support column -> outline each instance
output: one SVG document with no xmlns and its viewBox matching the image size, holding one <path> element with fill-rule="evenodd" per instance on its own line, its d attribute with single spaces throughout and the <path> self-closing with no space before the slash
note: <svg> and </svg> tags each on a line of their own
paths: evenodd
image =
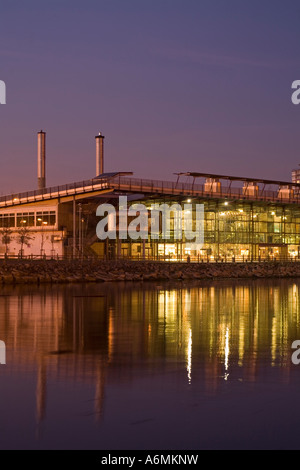
<svg viewBox="0 0 300 470">
<path fill-rule="evenodd" d="M 74 195 L 73 200 L 73 257 L 75 260 L 76 256 L 76 200 Z"/>
</svg>

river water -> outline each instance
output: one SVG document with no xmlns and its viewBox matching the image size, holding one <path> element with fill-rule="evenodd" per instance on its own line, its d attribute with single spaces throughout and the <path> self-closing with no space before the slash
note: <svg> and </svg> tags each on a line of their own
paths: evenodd
<svg viewBox="0 0 300 470">
<path fill-rule="evenodd" d="M 256 448 L 299 448 L 298 425 L 300 418 L 299 396 L 300 390 L 300 366 L 293 365 L 291 359 L 293 341 L 300 339 L 300 280 L 255 281 L 188 282 L 149 284 L 131 283 L 28 287 L 5 287 L 0 290 L 0 338 L 6 345 L 6 365 L 0 365 L 0 449 L 128 449 L 179 450 Z"/>
</svg>

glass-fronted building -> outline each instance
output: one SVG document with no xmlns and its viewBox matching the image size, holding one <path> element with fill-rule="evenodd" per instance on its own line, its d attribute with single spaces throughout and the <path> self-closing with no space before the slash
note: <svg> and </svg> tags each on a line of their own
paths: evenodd
<svg viewBox="0 0 300 470">
<path fill-rule="evenodd" d="M 188 257 L 193 261 L 201 261 L 205 262 L 216 261 L 236 261 L 283 260 L 295 260 L 300 259 L 300 206 L 270 203 L 229 200 L 205 200 L 196 198 L 191 200 L 194 205 L 203 203 L 204 209 L 204 235 L 203 244 L 192 244 L 190 240 L 186 240 L 183 233 L 182 240 L 178 240 L 174 228 L 175 215 L 170 213 L 170 230 L 168 239 L 163 237 L 161 223 L 160 227 L 160 233 L 157 240 L 151 240 L 150 227 L 148 240 L 120 240 L 110 240 L 106 245 L 108 250 L 105 254 L 105 245 L 102 241 L 102 249 L 98 246 L 98 252 L 111 258 L 117 257 L 140 258 L 175 261 L 185 261 Z M 165 199 L 155 201 L 172 206 L 174 199 Z M 149 215 L 153 200 L 142 201 L 149 209 Z M 187 200 L 181 202 L 183 208 Z"/>
<path fill-rule="evenodd" d="M 166 204 L 170 206 L 175 203 L 181 205 L 183 212 L 185 203 L 192 204 L 194 209 L 197 204 L 204 205 L 203 243 L 196 245 L 185 239 L 183 230 L 182 239 L 178 239 L 174 229 L 176 216 L 171 213 L 169 238 L 162 235 L 162 223 L 160 223 L 160 232 L 156 240 L 150 238 L 150 222 L 148 240 L 124 240 L 110 241 L 101 247 L 94 247 L 100 255 L 112 258 L 117 257 L 140 258 L 173 261 L 184 261 L 188 260 L 203 262 L 224 261 L 222 262 L 242 261 L 287 260 L 293 261 L 300 260 L 300 212 L 299 183 L 262 180 L 195 173 L 179 174 L 187 178 L 184 183 L 179 180 L 171 186 L 168 182 L 153 182 L 142 180 L 139 185 L 131 179 L 126 184 L 131 188 L 135 187 L 141 192 L 151 185 L 150 194 L 139 201 L 148 207 L 150 215 L 153 203 Z M 162 196 L 162 192 L 173 193 L 169 196 Z M 125 182 L 120 179 L 119 184 L 120 189 Z M 195 215 L 193 215 L 193 228 L 195 229 Z"/>
<path fill-rule="evenodd" d="M 149 180 L 134 178 L 123 173 L 109 173 L 90 180 L 13 195 L 0 197 L 0 256 L 19 256 L 20 252 L 27 256 L 83 257 L 87 256 L 102 259 L 117 259 L 121 258 L 169 261 L 219 262 L 281 260 L 300 261 L 300 185 L 297 181 L 285 182 L 196 173 L 179 174 L 176 181 Z M 155 237 L 151 237 L 151 215 L 154 205 L 181 206 L 183 216 L 186 210 L 185 205 L 189 204 L 193 223 L 192 230 L 196 230 L 196 205 L 203 206 L 202 240 L 196 243 L 185 234 L 183 219 L 179 219 L 183 234 L 178 238 L 178 216 L 170 210 L 167 237 L 163 230 L 162 215 L 157 225 Z M 120 236 L 119 196 L 128 197 L 128 208 L 133 204 L 144 204 L 148 217 L 148 233 L 146 237 L 138 236 L 134 239 L 128 236 Z M 116 217 L 116 238 L 100 240 L 95 233 L 100 220 L 96 213 L 100 204 L 109 204 L 115 207 Z M 132 221 L 128 214 L 128 224 Z"/>
</svg>

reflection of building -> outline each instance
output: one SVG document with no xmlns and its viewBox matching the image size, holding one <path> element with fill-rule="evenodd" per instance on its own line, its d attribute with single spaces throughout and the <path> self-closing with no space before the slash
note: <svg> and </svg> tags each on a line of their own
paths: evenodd
<svg viewBox="0 0 300 470">
<path fill-rule="evenodd" d="M 106 312 L 106 301 L 103 296 L 87 299 L 65 295 L 61 292 L 51 295 L 41 290 L 36 294 L 14 295 L 7 297 L 0 297 L 0 330 L 4 337 L 9 353 L 7 370 L 30 373 L 35 369 L 37 374 L 36 397 L 37 420 L 42 420 L 45 415 L 47 396 L 47 380 L 54 377 L 66 380 L 91 382 L 95 384 L 95 413 L 97 418 L 101 414 L 104 395 L 105 372 L 109 358 L 109 328 Z M 87 310 L 90 316 L 87 318 Z"/>
<path fill-rule="evenodd" d="M 161 181 L 132 178 L 130 172 L 103 173 L 103 135 L 96 136 L 96 177 L 86 181 L 46 188 L 45 165 L 45 133 L 40 132 L 38 138 L 39 190 L 0 197 L 0 254 L 34 256 L 77 256 L 86 255 L 103 258 L 124 258 L 178 261 L 190 259 L 194 261 L 205 262 L 211 261 L 291 260 L 300 259 L 300 170 L 293 171 L 293 182 L 288 182 L 190 172 L 179 174 L 177 181 Z M 190 212 L 193 216 L 195 229 L 195 204 L 204 204 L 204 243 L 192 245 L 184 233 L 179 239 L 176 233 L 179 223 L 184 230 L 184 223 L 172 210 L 168 216 L 168 235 L 163 237 L 162 218 L 158 220 L 157 232 L 154 239 L 149 236 L 143 240 L 140 235 L 134 240 L 123 233 L 114 240 L 98 241 L 95 228 L 100 220 L 96 215 L 96 210 L 100 203 L 112 203 L 117 209 L 116 226 L 118 232 L 121 218 L 118 212 L 118 199 L 120 195 L 128 197 L 129 204 L 142 202 L 146 207 L 150 219 L 152 204 L 178 204 L 182 207 L 187 203 L 193 206 Z"/>
<path fill-rule="evenodd" d="M 202 388 L 207 393 L 217 392 L 220 383 L 233 378 L 254 381 L 265 376 L 265 370 L 277 370 L 281 379 L 288 380 L 292 365 L 290 345 L 300 334 L 299 285 L 291 281 L 270 282 L 263 283 L 249 282 L 232 284 L 220 283 L 213 285 L 207 282 L 200 287 L 196 285 L 165 287 L 152 285 L 141 287 L 133 284 L 125 286 L 103 285 L 90 286 L 86 289 L 73 286 L 53 288 L 50 293 L 42 288 L 32 288 L 31 292 L 23 292 L 22 288 L 6 288 L 0 300 L 0 332 L 7 349 L 7 366 L 0 372 L 36 374 L 36 409 L 39 422 L 46 416 L 47 399 L 49 399 L 48 383 L 57 381 L 93 384 L 94 392 L 94 415 L 100 418 L 104 404 L 105 388 L 112 383 L 117 384 L 137 382 L 142 378 L 149 377 L 151 381 L 166 379 Z"/>
</svg>

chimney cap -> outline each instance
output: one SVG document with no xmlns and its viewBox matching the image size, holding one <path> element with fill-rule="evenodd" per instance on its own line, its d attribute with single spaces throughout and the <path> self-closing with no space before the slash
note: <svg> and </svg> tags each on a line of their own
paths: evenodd
<svg viewBox="0 0 300 470">
<path fill-rule="evenodd" d="M 103 134 L 102 134 L 100 131 L 96 137 L 95 136 L 96 140 L 98 138 L 103 138 L 104 139 L 105 138 Z"/>
</svg>

